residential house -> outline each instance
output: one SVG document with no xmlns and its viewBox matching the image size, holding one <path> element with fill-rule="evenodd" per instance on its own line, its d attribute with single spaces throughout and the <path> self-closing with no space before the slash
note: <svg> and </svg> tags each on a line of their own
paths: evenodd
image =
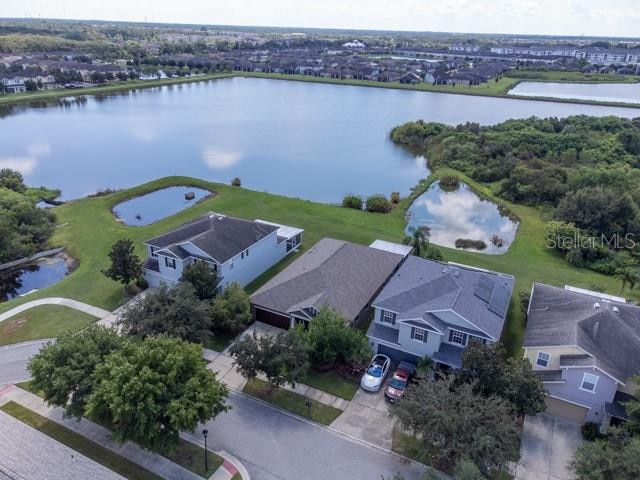
<svg viewBox="0 0 640 480">
<path fill-rule="evenodd" d="M 529 359 L 548 391 L 547 412 L 579 423 L 590 421 L 605 425 L 625 419 L 624 403 L 639 388 L 631 379 L 640 372 L 640 306 L 626 304 L 624 299 L 568 286 L 563 289 L 535 282 L 531 294 L 524 340 L 524 356 Z"/>
<path fill-rule="evenodd" d="M 264 285 L 251 296 L 252 309 L 255 320 L 282 328 L 291 328 L 297 323 L 310 322 L 322 307 L 327 306 L 337 311 L 352 324 L 357 324 L 368 316 L 371 301 L 410 252 L 412 247 L 384 242 L 375 242 L 369 247 L 335 239 L 324 238 Z"/>
<path fill-rule="evenodd" d="M 224 288 L 233 281 L 245 286 L 269 268 L 298 248 L 302 239 L 303 230 L 260 220 L 251 221 L 214 213 L 208 213 L 171 231 L 145 242 L 148 258 L 143 267 L 143 275 L 151 287 L 156 287 L 163 283 L 170 285 L 177 284 L 185 267 L 198 261 L 203 261 L 218 273 L 220 280 L 219 287 Z"/>
<path fill-rule="evenodd" d="M 15 74 L 7 74 L 0 78 L 0 82 L 3 86 L 6 93 L 22 93 L 26 91 L 25 80 L 21 75 Z"/>
<path fill-rule="evenodd" d="M 407 360 L 415 362 L 422 358 L 430 357 L 438 364 L 460 369 L 462 362 L 462 353 L 473 339 L 485 343 L 493 343 L 499 341 L 509 306 L 515 281 L 513 276 L 452 263 L 448 264 L 411 256 L 400 267 L 372 303 L 375 313 L 367 334 L 374 352 L 387 355 L 395 361 Z"/>
</svg>

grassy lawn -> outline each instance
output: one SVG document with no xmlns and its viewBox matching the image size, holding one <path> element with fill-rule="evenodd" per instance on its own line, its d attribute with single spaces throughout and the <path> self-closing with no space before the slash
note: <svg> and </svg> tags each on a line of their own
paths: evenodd
<svg viewBox="0 0 640 480">
<path fill-rule="evenodd" d="M 209 478 L 223 463 L 223 458 L 211 451 L 207 451 L 208 459 L 208 470 L 205 471 L 204 464 L 204 459 L 205 449 L 193 443 L 180 439 L 179 443 L 174 452 L 163 451 L 158 453 L 163 456 L 204 478 Z"/>
<path fill-rule="evenodd" d="M 30 309 L 0 323 L 0 346 L 31 340 L 56 337 L 65 332 L 75 332 L 81 330 L 95 322 L 97 318 L 70 308 L 58 305 L 42 305 Z"/>
<path fill-rule="evenodd" d="M 358 383 L 338 375 L 335 371 L 319 372 L 310 369 L 307 373 L 306 378 L 303 383 L 323 391 L 347 400 L 351 400 L 355 394 L 359 387 Z"/>
<path fill-rule="evenodd" d="M 412 199 L 427 188 L 430 183 L 442 175 L 458 173 L 442 168 L 417 186 L 412 196 L 405 199 L 390 214 L 382 215 L 228 186 L 187 177 L 167 177 L 104 197 L 80 199 L 54 208 L 60 227 L 56 231 L 50 244 L 65 246 L 70 255 L 79 260 L 79 268 L 56 284 L 29 295 L 0 305 L 0 313 L 27 301 L 50 296 L 69 297 L 111 310 L 125 301 L 122 286 L 104 277 L 99 271 L 107 267 L 109 247 L 119 238 L 130 238 L 135 242 L 138 254 L 143 258 L 145 254 L 142 242 L 209 211 L 214 211 L 249 219 L 261 218 L 305 229 L 302 252 L 326 236 L 369 245 L 375 238 L 398 242 L 403 240 L 405 224 L 404 214 Z M 491 255 L 441 248 L 445 259 L 516 275 L 516 288 L 503 338 L 508 351 L 515 355 L 519 353 L 523 334 L 523 318 L 517 304 L 517 291 L 530 292 L 533 280 L 560 286 L 567 284 L 588 288 L 598 287 L 609 293 L 618 294 L 620 285 L 614 278 L 571 266 L 562 258 L 546 247 L 543 235 L 545 220 L 539 209 L 498 200 L 490 189 L 458 174 L 470 186 L 485 196 L 505 206 L 521 219 L 518 233 L 508 252 L 502 255 Z M 110 209 L 117 203 L 125 199 L 171 185 L 187 185 L 215 190 L 217 195 L 154 224 L 142 227 L 132 227 L 117 223 Z M 269 270 L 248 287 L 250 292 L 301 254 L 294 254 Z"/>
<path fill-rule="evenodd" d="M 268 392 L 268 383 L 259 379 L 248 380 L 244 388 L 243 392 L 301 416 L 309 418 L 307 414 L 308 410 L 305 403 L 310 400 L 306 397 L 290 391 L 278 388 L 274 389 L 272 392 Z M 311 399 L 311 415 L 310 419 L 322 424 L 328 425 L 334 421 L 343 411 Z"/>
<path fill-rule="evenodd" d="M 221 352 L 227 348 L 238 337 L 239 333 L 227 333 L 225 334 L 214 334 L 214 336 L 207 341 L 206 341 L 204 346 L 205 348 L 213 350 L 217 352 Z"/>
<path fill-rule="evenodd" d="M 123 457 L 92 441 L 14 402 L 9 402 L 0 407 L 4 412 L 74 450 L 130 480 L 162 480 L 160 477 Z"/>
</svg>

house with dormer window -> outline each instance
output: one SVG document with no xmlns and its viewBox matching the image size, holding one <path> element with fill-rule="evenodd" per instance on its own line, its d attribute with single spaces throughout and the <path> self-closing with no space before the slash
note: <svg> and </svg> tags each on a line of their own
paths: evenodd
<svg viewBox="0 0 640 480">
<path fill-rule="evenodd" d="M 156 287 L 161 284 L 174 285 L 178 282 L 186 266 L 199 261 L 204 262 L 218 273 L 219 287 L 223 289 L 232 282 L 245 286 L 269 268 L 288 255 L 297 250 L 302 240 L 303 230 L 262 220 L 247 220 L 214 213 L 208 213 L 171 231 L 145 242 L 148 258 L 143 266 L 143 274 L 150 287 Z"/>
<path fill-rule="evenodd" d="M 374 352 L 387 355 L 395 361 L 406 360 L 416 362 L 423 357 L 430 357 L 437 363 L 453 368 L 461 368 L 463 350 L 473 340 L 488 343 L 498 342 L 502 331 L 514 286 L 513 276 L 451 263 L 447 264 L 412 256 L 403 263 L 372 303 L 375 313 L 367 334 Z"/>
</svg>

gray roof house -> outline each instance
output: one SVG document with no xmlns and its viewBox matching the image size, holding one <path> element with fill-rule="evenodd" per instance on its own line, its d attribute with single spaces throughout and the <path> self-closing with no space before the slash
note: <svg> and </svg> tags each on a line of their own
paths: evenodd
<svg viewBox="0 0 640 480">
<path fill-rule="evenodd" d="M 524 340 L 524 353 L 542 379 L 548 392 L 547 405 L 548 412 L 575 422 L 592 421 L 606 426 L 612 421 L 625 420 L 624 402 L 639 388 L 631 379 L 640 373 L 640 306 L 627 304 L 623 298 L 567 286 L 563 289 L 535 282 L 532 291 Z"/>
<path fill-rule="evenodd" d="M 321 307 L 328 306 L 336 310 L 355 325 L 368 314 L 370 303 L 372 299 L 405 258 L 407 252 L 397 254 L 398 249 L 369 247 L 335 239 L 323 238 L 299 258 L 255 292 L 251 297 L 252 309 L 256 320 L 282 328 L 289 328 L 296 323 L 311 321 Z"/>
<path fill-rule="evenodd" d="M 485 343 L 499 341 L 508 310 L 514 285 L 513 276 L 451 263 L 447 264 L 412 256 L 407 259 L 372 303 L 375 310 L 374 319 L 369 328 L 367 335 L 374 351 L 388 355 L 395 361 L 407 360 L 414 361 L 429 356 L 437 363 L 456 368 L 461 367 L 462 352 L 472 339 Z"/>
<path fill-rule="evenodd" d="M 303 230 L 260 220 L 247 220 L 210 212 L 173 230 L 145 242 L 148 258 L 143 266 L 143 274 L 151 287 L 157 287 L 162 283 L 173 285 L 179 280 L 185 267 L 197 261 L 203 261 L 218 273 L 221 288 L 225 288 L 230 282 L 236 282 L 243 286 L 247 284 L 290 253 L 296 251 L 302 239 Z"/>
</svg>

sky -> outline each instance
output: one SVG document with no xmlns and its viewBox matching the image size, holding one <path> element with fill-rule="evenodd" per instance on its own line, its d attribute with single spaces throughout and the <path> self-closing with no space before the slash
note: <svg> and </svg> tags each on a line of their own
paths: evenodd
<svg viewBox="0 0 640 480">
<path fill-rule="evenodd" d="M 30 17 L 183 23 L 266 26 L 458 32 L 481 33 L 509 33 L 557 35 L 620 36 L 640 36 L 640 0 L 179 0 L 0 0 L 0 17 Z"/>
</svg>

